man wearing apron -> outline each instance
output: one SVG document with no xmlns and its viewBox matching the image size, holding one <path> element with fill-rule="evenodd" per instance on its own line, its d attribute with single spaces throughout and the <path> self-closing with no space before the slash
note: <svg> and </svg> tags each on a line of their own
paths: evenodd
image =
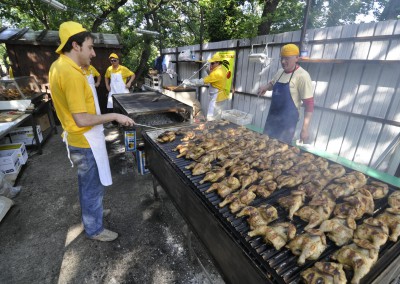
<svg viewBox="0 0 400 284">
<path fill-rule="evenodd" d="M 124 66 L 119 64 L 119 58 L 116 53 L 111 53 L 109 57 L 111 64 L 106 71 L 105 77 L 105 81 L 106 87 L 109 93 L 108 96 L 107 106 L 108 112 L 112 112 L 113 106 L 113 102 L 112 95 L 114 94 L 129 93 L 129 89 L 132 83 L 135 78 L 135 74 L 130 70 Z M 128 77 L 129 79 L 127 83 Z"/>
<path fill-rule="evenodd" d="M 212 58 L 207 61 L 210 63 L 210 74 L 207 76 L 201 79 L 184 80 L 183 84 L 189 86 L 200 86 L 206 84 L 210 84 L 209 89 L 209 103 L 207 113 L 207 119 L 208 121 L 221 119 L 222 111 L 229 108 L 229 95 L 226 90 L 227 72 L 227 68 L 223 64 L 223 59 L 217 52 Z"/>
<path fill-rule="evenodd" d="M 52 98 L 57 115 L 63 127 L 63 139 L 66 144 L 68 156 L 77 168 L 78 175 L 79 195 L 84 230 L 88 238 L 101 241 L 114 241 L 119 235 L 103 227 L 103 205 L 104 187 L 112 184 L 111 176 L 102 123 L 116 121 L 125 126 L 132 126 L 135 122 L 130 118 L 121 114 L 111 113 L 101 115 L 97 109 L 92 90 L 80 66 L 89 66 L 91 59 L 96 55 L 93 48 L 93 36 L 83 28 L 81 24 L 70 21 L 60 24 L 59 36 L 61 43 L 56 52 L 61 56 L 50 66 L 49 77 L 50 86 L 52 93 Z"/>
<path fill-rule="evenodd" d="M 301 141 L 306 142 L 309 137 L 309 127 L 314 107 L 314 102 L 311 78 L 306 70 L 305 70 L 297 64 L 299 56 L 299 48 L 293 44 L 287 44 L 282 47 L 281 52 L 281 63 L 282 67 L 268 84 L 260 88 L 259 93 L 264 95 L 267 90 L 272 90 L 272 98 L 270 108 L 265 125 L 264 133 L 281 141 L 291 144 L 296 128 L 297 123 L 299 119 L 299 110 L 302 101 L 304 106 L 304 120 L 300 135 Z"/>
<path fill-rule="evenodd" d="M 91 66 L 82 66 L 81 68 L 83 72 L 83 73 L 86 77 L 93 93 L 93 95 L 95 102 L 96 108 L 96 112 L 97 114 L 101 114 L 98 98 L 97 92 L 96 88 L 100 85 L 101 81 L 101 76 L 100 74 L 94 66 L 90 65 Z M 94 79 L 97 78 L 96 80 Z"/>
</svg>

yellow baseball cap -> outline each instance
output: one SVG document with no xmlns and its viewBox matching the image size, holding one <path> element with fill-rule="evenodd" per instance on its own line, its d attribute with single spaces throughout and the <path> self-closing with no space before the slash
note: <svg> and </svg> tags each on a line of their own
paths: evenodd
<svg viewBox="0 0 400 284">
<path fill-rule="evenodd" d="M 61 24 L 59 30 L 59 37 L 61 41 L 61 43 L 58 48 L 57 47 L 56 53 L 61 54 L 63 48 L 70 37 L 79 33 L 87 31 L 81 24 L 72 21 L 68 21 Z"/>
<path fill-rule="evenodd" d="M 109 56 L 109 58 L 114 58 L 119 59 L 118 55 L 114 53 L 111 53 Z"/>
<path fill-rule="evenodd" d="M 298 56 L 300 53 L 298 46 L 294 44 L 285 44 L 281 49 L 281 56 L 283 57 L 294 56 Z"/>
<path fill-rule="evenodd" d="M 220 55 L 219 53 L 216 53 L 207 61 L 211 63 L 212 62 L 219 62 L 223 61 L 223 59 Z"/>
</svg>

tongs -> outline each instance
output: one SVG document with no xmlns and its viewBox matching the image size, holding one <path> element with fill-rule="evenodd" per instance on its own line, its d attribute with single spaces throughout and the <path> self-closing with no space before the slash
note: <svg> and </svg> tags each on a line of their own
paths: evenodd
<svg viewBox="0 0 400 284">
<path fill-rule="evenodd" d="M 155 127 L 147 125 L 137 123 L 133 124 L 136 126 L 140 126 L 150 128 L 160 130 L 164 130 L 161 128 Z"/>
</svg>

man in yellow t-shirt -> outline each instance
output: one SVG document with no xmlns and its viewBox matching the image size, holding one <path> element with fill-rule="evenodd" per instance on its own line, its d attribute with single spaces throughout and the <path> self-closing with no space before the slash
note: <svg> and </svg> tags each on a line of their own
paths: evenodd
<svg viewBox="0 0 400 284">
<path fill-rule="evenodd" d="M 102 124 L 107 122 L 116 121 L 125 126 L 134 126 L 134 120 L 122 114 L 111 113 L 102 115 L 97 113 L 91 88 L 80 66 L 89 66 L 91 59 L 96 56 L 93 46 L 93 35 L 76 22 L 68 21 L 60 25 L 59 35 L 61 43 L 55 52 L 61 55 L 50 67 L 49 80 L 53 103 L 58 117 L 64 130 L 62 135 L 71 161 L 77 168 L 78 176 L 79 195 L 83 225 L 88 238 L 101 241 L 114 241 L 119 235 L 103 227 L 103 206 L 104 187 L 112 184 L 111 175 Z"/>
<path fill-rule="evenodd" d="M 113 94 L 128 93 L 132 83 L 135 78 L 135 74 L 130 70 L 126 67 L 119 64 L 119 58 L 117 54 L 111 53 L 109 57 L 111 64 L 107 69 L 105 75 L 105 81 L 106 87 L 109 93 L 108 96 L 107 106 L 109 113 L 113 107 L 113 103 L 112 96 Z"/>
<path fill-rule="evenodd" d="M 209 75 L 201 79 L 184 80 L 182 84 L 189 86 L 200 86 L 206 84 L 210 84 L 209 91 L 209 103 L 207 113 L 207 120 L 216 120 L 221 119 L 222 111 L 229 108 L 229 95 L 226 89 L 227 73 L 227 68 L 223 63 L 227 64 L 217 52 L 212 58 L 208 60 L 210 67 L 210 71 Z"/>
</svg>

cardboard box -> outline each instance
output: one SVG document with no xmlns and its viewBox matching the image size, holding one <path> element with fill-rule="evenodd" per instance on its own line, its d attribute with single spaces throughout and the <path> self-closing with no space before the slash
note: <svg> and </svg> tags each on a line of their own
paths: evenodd
<svg viewBox="0 0 400 284">
<path fill-rule="evenodd" d="M 20 169 L 21 166 L 20 161 L 18 157 L 17 151 L 4 152 L 0 151 L 0 170 L 4 172 L 6 174 L 11 174 L 18 173 Z"/>
<path fill-rule="evenodd" d="M 17 143 L 15 144 L 10 144 L 0 145 L 0 152 L 2 152 L 6 153 L 16 151 L 21 165 L 24 165 L 26 162 L 28 158 L 28 154 L 24 143 Z"/>
<path fill-rule="evenodd" d="M 10 137 L 12 143 L 25 143 L 25 145 L 36 145 L 36 142 L 34 138 L 33 129 L 30 125 L 25 127 L 19 127 L 13 131 L 9 133 Z M 36 128 L 39 140 L 41 143 L 43 140 L 42 132 L 40 126 L 41 125 L 37 125 Z"/>
<path fill-rule="evenodd" d="M 43 132 L 50 128 L 50 121 L 48 115 L 46 113 L 41 115 L 36 118 L 37 124 L 40 125 L 41 131 Z"/>
<path fill-rule="evenodd" d="M 141 147 L 136 150 L 136 159 L 137 163 L 138 171 L 141 175 L 144 175 L 149 173 L 149 170 L 146 165 L 146 161 L 144 147 Z"/>
<path fill-rule="evenodd" d="M 136 149 L 136 130 L 130 130 L 124 132 L 125 148 L 126 152 L 134 152 Z"/>
</svg>

